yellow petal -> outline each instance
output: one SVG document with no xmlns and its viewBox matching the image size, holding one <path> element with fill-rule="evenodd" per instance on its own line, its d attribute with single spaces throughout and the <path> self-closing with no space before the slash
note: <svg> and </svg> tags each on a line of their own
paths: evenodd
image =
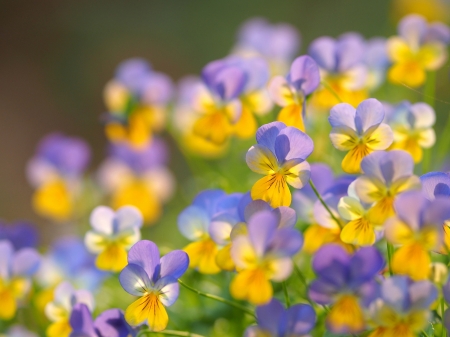
<svg viewBox="0 0 450 337">
<path fill-rule="evenodd" d="M 410 153 L 413 158 L 415 163 L 419 163 L 422 160 L 423 152 L 422 148 L 419 146 L 418 141 L 416 138 L 409 137 L 405 137 L 402 141 L 398 141 L 393 143 L 391 149 L 400 149 Z"/>
<path fill-rule="evenodd" d="M 290 206 L 291 202 L 291 194 L 288 186 L 285 179 L 284 175 L 276 173 L 277 174 L 268 175 L 262 178 L 255 183 L 251 190 L 251 196 L 254 201 L 260 199 L 267 202 L 274 208 L 282 206 Z"/>
<path fill-rule="evenodd" d="M 245 139 L 254 136 L 256 132 L 257 126 L 256 120 L 249 108 L 243 106 L 242 111 L 242 113 L 238 121 L 233 125 L 233 129 L 234 133 L 237 137 Z"/>
<path fill-rule="evenodd" d="M 218 249 L 216 243 L 210 239 L 205 239 L 205 240 L 194 242 L 185 247 L 184 250 L 189 256 L 191 268 L 198 268 L 199 272 L 205 274 L 214 274 L 220 272 L 220 269 L 216 262 L 216 258 L 218 253 Z"/>
<path fill-rule="evenodd" d="M 72 199 L 69 191 L 65 183 L 61 180 L 55 180 L 40 186 L 33 196 L 33 206 L 36 212 L 44 216 L 49 217 L 58 221 L 64 221 L 69 219 L 73 211 Z"/>
<path fill-rule="evenodd" d="M 16 300 L 13 295 L 11 291 L 7 289 L 4 289 L 0 291 L 0 319 L 4 320 L 8 320 L 13 318 L 16 312 L 17 308 Z"/>
<path fill-rule="evenodd" d="M 168 316 L 166 311 L 163 305 L 156 294 L 151 293 L 147 295 L 140 298 L 128 306 L 125 313 L 125 318 L 128 323 L 133 326 L 141 325 L 146 319 L 151 331 L 160 331 L 164 330 L 167 326 L 168 322 Z"/>
<path fill-rule="evenodd" d="M 108 123 L 105 127 L 105 134 L 108 139 L 112 142 L 118 142 L 123 140 L 126 139 L 127 135 L 127 131 L 124 125 L 121 124 L 116 122 L 110 122 L 112 123 Z"/>
<path fill-rule="evenodd" d="M 160 216 L 162 211 L 160 203 L 157 198 L 157 197 L 153 191 L 149 189 L 148 185 L 140 181 L 136 181 L 121 187 L 114 193 L 112 200 L 112 208 L 117 209 L 123 206 L 130 205 L 137 207 L 141 212 L 145 222 L 145 224 L 153 224 Z"/>
<path fill-rule="evenodd" d="M 125 312 L 125 319 L 130 325 L 135 326 L 139 325 L 146 321 L 149 317 L 148 308 L 149 300 L 148 295 L 139 298 L 128 306 Z"/>
<path fill-rule="evenodd" d="M 422 46 L 419 51 L 417 57 L 419 61 L 425 69 L 430 70 L 436 70 L 440 68 L 445 62 L 447 58 L 447 53 L 446 46 L 441 43 L 442 42 L 435 42 L 427 43 Z"/>
<path fill-rule="evenodd" d="M 392 144 L 393 140 L 393 133 L 389 125 L 382 123 L 368 136 L 364 140 L 365 144 L 372 150 L 385 150 Z"/>
<path fill-rule="evenodd" d="M 262 305 L 268 303 L 272 297 L 273 293 L 273 288 L 264 271 L 260 269 L 255 269 L 251 270 L 245 270 L 238 273 L 232 281 L 230 287 L 231 296 L 239 300 L 246 300 L 255 305 Z"/>
<path fill-rule="evenodd" d="M 357 333 L 363 330 L 365 326 L 365 322 L 364 318 L 363 313 L 359 305 L 358 300 L 354 296 L 348 295 L 344 295 L 334 304 L 329 313 L 326 320 L 328 325 L 336 332 L 341 331 L 347 331 L 350 333 Z"/>
<path fill-rule="evenodd" d="M 345 225 L 341 232 L 341 238 L 343 242 L 360 246 L 369 246 L 375 243 L 376 238 L 373 225 L 365 218 L 359 218 L 351 221 Z"/>
<path fill-rule="evenodd" d="M 127 252 L 122 246 L 115 244 L 111 244 L 101 253 L 97 256 L 96 263 L 98 269 L 107 271 L 118 272 L 122 270 L 127 264 Z"/>
<path fill-rule="evenodd" d="M 415 243 L 404 246 L 398 249 L 394 254 L 392 261 L 392 268 L 395 274 L 406 275 L 410 276 L 414 280 L 427 280 L 430 270 L 430 265 L 431 261 L 428 252 L 424 249 L 422 245 Z"/>
<path fill-rule="evenodd" d="M 233 260 L 232 259 L 230 249 L 231 251 L 231 243 L 230 243 L 218 251 L 216 258 L 216 263 L 222 270 L 231 271 L 235 270 L 235 265 Z"/>
<path fill-rule="evenodd" d="M 296 127 L 297 128 L 304 132 L 305 128 L 302 113 L 302 108 L 300 105 L 296 104 L 292 104 L 285 107 L 280 111 L 276 120 L 282 122 L 288 126 Z"/>
<path fill-rule="evenodd" d="M 371 221 L 372 222 L 376 224 L 383 224 L 390 216 L 394 215 L 394 198 L 392 197 L 383 197 L 382 199 L 375 203 L 375 205 L 370 208 L 367 216 Z"/>
<path fill-rule="evenodd" d="M 396 218 L 392 218 L 394 219 L 389 220 L 386 225 L 386 229 L 385 234 L 388 241 L 394 244 L 399 244 L 406 245 L 411 244 L 415 242 L 415 234 L 413 230 L 406 224 L 402 221 L 401 221 Z"/>
<path fill-rule="evenodd" d="M 131 144 L 136 147 L 139 148 L 146 146 L 150 140 L 152 135 L 151 130 L 149 126 L 143 113 L 138 112 L 134 112 L 129 118 L 128 125 L 128 135 L 127 137 L 130 143 Z"/>
<path fill-rule="evenodd" d="M 388 73 L 388 77 L 389 81 L 395 84 L 408 86 L 413 87 L 418 87 L 422 85 L 425 81 L 426 75 L 424 70 L 419 62 L 413 60 L 411 61 L 395 63 L 389 70 Z"/>
<path fill-rule="evenodd" d="M 344 158 L 341 165 L 344 172 L 352 174 L 362 173 L 361 172 L 360 164 L 363 158 L 373 151 L 364 144 L 360 144 L 348 152 Z"/>
<path fill-rule="evenodd" d="M 194 133 L 199 136 L 209 141 L 218 145 L 224 144 L 233 130 L 227 116 L 223 113 L 219 111 L 200 117 L 195 123 L 193 129 Z"/>
<path fill-rule="evenodd" d="M 304 234 L 305 240 L 303 247 L 303 251 L 309 254 L 313 254 L 322 246 L 328 243 L 335 243 L 341 245 L 346 251 L 350 252 L 354 251 L 353 250 L 352 246 L 343 242 L 340 237 L 341 232 L 340 228 L 325 228 L 319 225 L 310 225 L 306 230 Z"/>
<path fill-rule="evenodd" d="M 70 333 L 72 332 L 72 328 L 71 327 L 68 318 L 67 320 L 63 320 L 58 322 L 53 323 L 48 327 L 46 331 L 47 337 L 69 337 Z"/>
<path fill-rule="evenodd" d="M 195 153 L 208 158 L 216 158 L 222 156 L 228 146 L 228 142 L 223 143 L 218 145 L 207 140 L 199 136 L 192 132 L 186 134 L 182 139 L 182 145 L 186 147 L 188 151 Z"/>
<path fill-rule="evenodd" d="M 386 44 L 387 50 L 387 52 L 391 60 L 395 62 L 404 62 L 409 60 L 412 58 L 412 54 L 411 50 L 406 41 L 401 38 L 396 36 L 397 37 L 392 37 L 388 39 Z"/>
</svg>

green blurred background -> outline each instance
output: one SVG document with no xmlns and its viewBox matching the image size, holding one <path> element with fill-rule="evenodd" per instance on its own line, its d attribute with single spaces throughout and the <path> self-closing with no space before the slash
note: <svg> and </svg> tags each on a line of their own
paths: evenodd
<svg viewBox="0 0 450 337">
<path fill-rule="evenodd" d="M 136 0 L 122 1 L 90 0 L 64 1 L 60 0 L 34 1 L 11 0 L 0 2 L 0 215 L 4 220 L 29 219 L 38 224 L 43 232 L 43 241 L 48 243 L 51 237 L 67 230 L 34 215 L 31 205 L 32 190 L 25 178 L 25 164 L 32 155 L 39 139 L 49 132 L 58 131 L 86 138 L 93 150 L 92 170 L 104 158 L 106 143 L 99 117 L 105 109 L 102 99 L 103 85 L 112 77 L 116 65 L 126 58 L 139 56 L 150 60 L 155 69 L 166 73 L 176 80 L 187 74 L 198 74 L 206 62 L 223 57 L 230 51 L 240 24 L 251 17 L 262 16 L 273 22 L 288 22 L 300 30 L 302 37 L 301 53 L 306 52 L 309 42 L 322 35 L 336 36 L 347 31 L 358 31 L 366 37 L 394 35 L 396 23 L 392 14 L 390 0 L 309 0 L 271 1 L 267 0 L 189 1 L 164 1 Z M 174 158 L 171 165 L 178 178 L 183 179 L 184 161 Z M 448 67 L 440 71 L 439 80 L 448 83 Z M 448 106 L 437 101 L 437 110 L 440 104 L 448 111 Z M 171 214 L 170 218 L 173 222 L 177 214 Z M 176 206 L 174 211 L 187 205 Z"/>
</svg>

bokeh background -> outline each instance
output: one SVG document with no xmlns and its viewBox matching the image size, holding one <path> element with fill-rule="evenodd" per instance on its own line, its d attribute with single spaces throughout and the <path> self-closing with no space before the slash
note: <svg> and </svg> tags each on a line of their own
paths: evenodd
<svg viewBox="0 0 450 337">
<path fill-rule="evenodd" d="M 198 74 L 206 63 L 225 56 L 231 49 L 239 26 L 248 18 L 262 16 L 273 22 L 287 22 L 298 28 L 302 36 L 301 53 L 305 53 L 309 44 L 313 39 L 323 35 L 337 36 L 346 31 L 358 31 L 366 37 L 394 35 L 396 22 L 404 7 L 387 0 L 305 0 L 275 1 L 271 0 L 183 1 L 161 1 L 139 0 L 118 1 L 104 0 L 58 0 L 36 1 L 12 0 L 0 2 L 0 217 L 7 221 L 23 219 L 31 220 L 39 226 L 44 243 L 48 243 L 52 237 L 66 230 L 35 215 L 31 207 L 32 190 L 25 178 L 25 167 L 39 140 L 46 134 L 53 131 L 61 131 L 67 134 L 81 136 L 89 142 L 93 151 L 93 161 L 90 167 L 95 168 L 105 155 L 106 142 L 99 116 L 105 111 L 102 95 L 104 85 L 113 75 L 116 65 L 126 58 L 138 56 L 150 60 L 154 68 L 167 74 L 176 80 L 187 74 Z M 448 67 L 440 71 L 436 97 L 441 97 L 444 102 L 448 87 Z M 176 158 L 179 153 L 172 142 L 173 157 L 171 167 L 178 179 L 183 179 L 184 161 Z M 436 108 L 448 112 L 450 104 L 437 101 Z M 170 209 L 174 212 L 187 204 Z M 176 213 L 169 218 L 175 222 Z"/>
</svg>

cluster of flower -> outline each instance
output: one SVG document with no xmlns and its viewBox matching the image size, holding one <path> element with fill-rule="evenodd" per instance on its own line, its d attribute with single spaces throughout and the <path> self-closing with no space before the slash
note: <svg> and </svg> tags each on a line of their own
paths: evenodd
<svg viewBox="0 0 450 337">
<path fill-rule="evenodd" d="M 398 36 L 366 40 L 358 33 L 346 33 L 337 38 L 321 37 L 311 42 L 307 54 L 293 59 L 299 48 L 299 33 L 287 24 L 272 25 L 261 19 L 250 20 L 242 28 L 231 55 L 205 65 L 200 78 L 189 77 L 180 81 L 172 117 L 167 118 L 173 90 L 169 77 L 153 71 L 147 62 L 137 58 L 123 62 L 105 88 L 105 133 L 110 142 L 108 159 L 100 166 L 93 184 L 83 175 L 91 157 L 86 142 L 56 133 L 46 137 L 28 166 L 29 181 L 37 188 L 32 200 L 37 213 L 59 222 L 82 222 L 81 217 L 90 212 L 90 229 L 80 238 L 58 239 L 43 256 L 36 251 L 37 240 L 35 230 L 24 222 L 0 228 L 0 320 L 8 322 L 33 298 L 35 306 L 51 323 L 45 328 L 48 337 L 126 337 L 155 332 L 178 336 L 201 336 L 187 332 L 165 330 L 170 321 L 166 309 L 177 301 L 182 286 L 198 295 L 222 302 L 255 318 L 242 333 L 247 337 L 294 337 L 344 334 L 378 337 L 427 335 L 427 331 L 444 336 L 450 324 L 450 284 L 447 259 L 450 248 L 450 175 L 445 172 L 429 172 L 430 150 L 436 139 L 433 127 L 436 117 L 431 102 L 389 104 L 371 97 L 387 78 L 393 84 L 416 88 L 434 80 L 434 72 L 446 62 L 450 28 L 441 23 L 428 23 L 419 15 L 406 16 L 398 25 Z M 232 138 L 256 138 L 256 142 L 244 156 L 249 170 L 263 176 L 246 190 L 245 183 L 230 190 L 208 189 L 200 192 L 178 216 L 178 230 L 190 243 L 182 250 L 173 250 L 162 256 L 155 242 L 140 239 L 142 224 L 156 222 L 174 191 L 174 179 L 166 167 L 168 154 L 164 141 L 155 134 L 170 131 L 183 150 L 212 158 L 225 154 Z M 118 280 L 124 291 L 137 298 L 124 312 L 102 303 L 100 312 L 94 320 L 94 295 L 108 279 Z M 179 280 L 191 268 L 193 275 L 228 273 L 230 299 L 199 291 Z M 333 160 L 309 164 L 317 150 L 317 144 L 328 134 L 334 148 L 346 153 L 340 162 L 339 152 L 323 148 L 339 160 L 343 174 L 334 176 Z M 8 324 L 8 336 L 35 336 L 20 326 Z M 301 282 L 302 295 L 292 286 L 294 278 Z M 422 176 L 414 175 L 419 162 Z"/>
</svg>

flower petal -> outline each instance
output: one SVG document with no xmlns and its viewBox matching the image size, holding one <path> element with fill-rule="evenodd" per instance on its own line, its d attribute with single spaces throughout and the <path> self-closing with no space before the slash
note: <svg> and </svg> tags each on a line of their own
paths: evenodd
<svg viewBox="0 0 450 337">
<path fill-rule="evenodd" d="M 338 127 L 346 127 L 356 131 L 355 119 L 356 115 L 356 109 L 349 104 L 345 103 L 339 103 L 332 108 L 328 120 L 330 124 L 333 128 Z"/>
<path fill-rule="evenodd" d="M 295 103 L 294 95 L 288 83 L 284 77 L 280 76 L 276 76 L 269 81 L 269 86 L 268 88 L 270 96 L 275 103 L 280 106 L 284 107 Z"/>
<path fill-rule="evenodd" d="M 258 128 L 256 135 L 256 139 L 258 144 L 263 146 L 269 149 L 273 153 L 275 153 L 275 142 L 276 138 L 280 132 L 282 130 L 286 128 L 286 124 L 279 122 L 270 122 L 272 123 L 265 124 Z"/>
<path fill-rule="evenodd" d="M 300 336 L 305 335 L 313 329 L 315 325 L 316 321 L 316 314 L 314 310 L 310 305 L 304 304 L 297 304 L 287 309 L 287 322 L 286 331 L 291 334 Z"/>
<path fill-rule="evenodd" d="M 356 110 L 355 117 L 355 123 L 356 129 L 359 134 L 363 134 L 371 128 L 377 126 L 381 124 L 385 116 L 384 109 L 383 105 L 376 99 L 372 98 L 365 100 L 359 104 Z"/>
<path fill-rule="evenodd" d="M 199 239 L 208 233 L 208 229 L 210 222 L 210 218 L 205 210 L 197 206 L 189 206 L 180 213 L 178 217 L 178 228 L 183 236 L 190 240 L 194 241 Z"/>
<path fill-rule="evenodd" d="M 285 311 L 283 305 L 276 299 L 272 299 L 269 303 L 257 307 L 256 311 L 258 326 L 265 330 L 269 331 L 273 335 L 277 335 L 281 320 Z"/>
<path fill-rule="evenodd" d="M 297 91 L 302 91 L 304 95 L 309 95 L 315 90 L 316 90 L 320 83 L 320 75 L 318 66 L 314 60 L 314 59 L 307 55 L 303 55 L 295 59 L 292 64 L 290 69 L 289 76 L 289 80 L 291 84 L 295 87 Z"/>
<path fill-rule="evenodd" d="M 158 248 L 155 243 L 147 240 L 142 240 L 133 245 L 128 254 L 128 263 L 137 265 L 144 269 L 145 272 L 151 280 L 155 281 L 159 274 L 160 270 L 160 257 Z"/>
<path fill-rule="evenodd" d="M 143 220 L 142 215 L 136 207 L 132 206 L 123 206 L 117 210 L 115 216 L 115 220 L 117 224 L 117 231 L 121 232 L 128 229 L 133 228 L 138 228 L 142 227 Z"/>
<path fill-rule="evenodd" d="M 92 227 L 98 232 L 108 235 L 113 235 L 113 230 L 115 216 L 115 212 L 109 207 L 105 206 L 97 206 L 92 212 L 90 216 L 90 223 Z"/>
<path fill-rule="evenodd" d="M 249 220 L 248 225 L 248 229 L 249 237 L 256 253 L 258 256 L 262 257 L 268 248 L 270 243 L 273 239 L 276 232 L 277 227 L 278 223 L 278 219 L 275 214 L 269 211 L 262 211 L 253 215 Z"/>
<path fill-rule="evenodd" d="M 279 162 L 283 162 L 291 160 L 304 160 L 313 152 L 314 146 L 312 139 L 308 135 L 294 127 L 286 127 L 285 129 L 281 130 L 275 141 L 275 152 Z"/>
<path fill-rule="evenodd" d="M 320 67 L 329 71 L 334 71 L 337 65 L 336 62 L 336 42 L 333 38 L 325 36 L 326 37 L 321 37 L 314 40 L 311 44 L 309 48 L 308 53 L 317 63 Z"/>
<path fill-rule="evenodd" d="M 170 306 L 175 303 L 179 295 L 179 285 L 177 279 L 171 276 L 167 276 L 162 278 L 156 283 L 155 288 L 160 289 L 159 299 L 164 306 Z"/>
<path fill-rule="evenodd" d="M 248 151 L 246 155 L 246 162 L 250 169 L 255 172 L 260 174 L 264 174 L 264 175 L 273 173 L 278 171 L 278 163 L 277 159 L 273 153 L 267 148 L 263 146 L 259 145 L 253 145 Z"/>
<path fill-rule="evenodd" d="M 81 303 L 77 303 L 74 307 L 70 316 L 70 324 L 72 328 L 72 334 L 78 336 L 80 335 L 88 337 L 98 337 L 94 327 L 94 324 L 91 313 L 86 305 Z"/>
<path fill-rule="evenodd" d="M 180 278 L 186 271 L 189 265 L 189 258 L 187 254 L 183 251 L 179 250 L 174 250 L 163 256 L 160 261 L 161 264 L 160 275 L 161 278 L 165 277 L 170 276 L 176 279 Z"/>
</svg>

